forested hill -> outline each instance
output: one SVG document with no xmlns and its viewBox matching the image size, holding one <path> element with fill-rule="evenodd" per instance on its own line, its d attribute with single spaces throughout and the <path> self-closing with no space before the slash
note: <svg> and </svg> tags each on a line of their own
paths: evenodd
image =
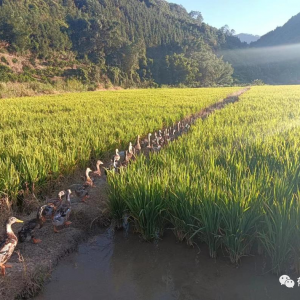
<svg viewBox="0 0 300 300">
<path fill-rule="evenodd" d="M 261 37 L 258 41 L 251 43 L 252 48 L 253 47 L 267 47 L 272 46 L 283 45 L 299 43 L 300 41 L 300 13 L 295 16 L 291 18 L 288 22 L 281 27 L 278 27 L 274 30 Z"/>
<path fill-rule="evenodd" d="M 139 86 L 151 86 L 159 84 L 199 86 L 226 85 L 232 82 L 232 67 L 214 54 L 218 50 L 244 47 L 242 43 L 224 28 L 216 29 L 204 23 L 201 13 L 197 12 L 188 13 L 182 6 L 171 4 L 163 0 L 0 0 L 0 52 L 0 81 L 43 81 L 52 83 L 56 80 L 74 78 L 86 83 L 94 84 L 106 82 L 127 87 L 134 85 Z"/>
</svg>

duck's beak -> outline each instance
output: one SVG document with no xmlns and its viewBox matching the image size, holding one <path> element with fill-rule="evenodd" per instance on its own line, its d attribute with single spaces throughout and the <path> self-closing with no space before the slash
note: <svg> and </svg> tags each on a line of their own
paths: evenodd
<svg viewBox="0 0 300 300">
<path fill-rule="evenodd" d="M 19 223 L 23 223 L 24 221 L 17 219 L 16 218 L 16 222 Z"/>
</svg>

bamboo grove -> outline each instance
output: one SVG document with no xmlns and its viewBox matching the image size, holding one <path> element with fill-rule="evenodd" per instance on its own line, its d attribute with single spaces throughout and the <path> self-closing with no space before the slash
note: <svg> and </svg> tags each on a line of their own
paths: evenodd
<svg viewBox="0 0 300 300">
<path fill-rule="evenodd" d="M 141 156 L 123 172 L 109 174 L 108 179 L 110 187 L 110 207 L 113 218 L 120 222 L 124 216 L 128 217 L 137 232 L 146 240 L 161 239 L 165 231 L 171 228 L 179 241 L 185 241 L 190 245 L 199 241 L 207 244 L 211 258 L 222 252 L 227 254 L 232 263 L 238 263 L 242 257 L 252 254 L 263 254 L 268 260 L 269 270 L 278 274 L 287 269 L 300 270 L 299 251 L 300 221 L 299 214 L 300 194 L 299 190 L 300 178 L 300 88 L 295 86 L 254 87 L 242 96 L 239 102 L 227 106 L 204 120 L 199 120 L 188 135 L 184 135 L 157 154 L 150 155 L 150 159 Z"/>
<path fill-rule="evenodd" d="M 238 89 L 239 88 L 222 88 L 218 89 L 184 89 L 136 90 L 105 92 L 91 92 L 29 98 L 1 99 L 0 138 L 0 192 L 8 193 L 12 201 L 16 199 L 19 191 L 24 188 L 25 183 L 38 189 L 42 189 L 50 182 L 57 179 L 60 175 L 69 174 L 77 168 L 86 167 L 87 163 L 94 159 L 103 158 L 112 153 L 116 147 L 122 149 L 139 134 L 144 136 L 150 131 L 157 130 L 166 125 L 172 124 L 185 116 L 198 111 L 212 104 Z"/>
</svg>

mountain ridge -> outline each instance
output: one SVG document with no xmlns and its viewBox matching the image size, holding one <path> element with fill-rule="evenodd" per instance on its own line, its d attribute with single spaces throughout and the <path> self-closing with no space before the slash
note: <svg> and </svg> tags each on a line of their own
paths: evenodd
<svg viewBox="0 0 300 300">
<path fill-rule="evenodd" d="M 298 13 L 298 14 L 290 18 L 283 26 L 279 26 L 275 29 L 262 36 L 260 39 L 255 42 L 251 43 L 251 47 L 266 47 L 282 45 L 300 43 L 300 13 Z"/>
<path fill-rule="evenodd" d="M 253 42 L 257 41 L 260 37 L 259 35 L 255 35 L 246 33 L 241 33 L 234 35 L 237 37 L 242 41 L 240 42 L 247 42 L 245 43 L 250 44 L 252 42 Z"/>
</svg>

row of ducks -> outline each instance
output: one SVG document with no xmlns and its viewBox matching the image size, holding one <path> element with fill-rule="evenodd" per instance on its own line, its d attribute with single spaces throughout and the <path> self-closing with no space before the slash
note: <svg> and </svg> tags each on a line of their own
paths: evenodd
<svg viewBox="0 0 300 300">
<path fill-rule="evenodd" d="M 35 238 L 34 233 L 37 228 L 42 228 L 44 224 L 47 220 L 52 219 L 52 223 L 54 226 L 54 231 L 59 232 L 57 229 L 58 226 L 66 225 L 67 227 L 72 222 L 68 221 L 71 211 L 71 200 L 70 202 L 71 189 L 66 191 L 62 191 L 58 194 L 58 198 L 52 199 L 46 204 L 38 208 L 37 217 L 25 223 L 19 231 L 18 233 L 18 237 L 15 235 L 12 229 L 12 225 L 15 223 L 23 223 L 23 221 L 18 219 L 14 217 L 10 217 L 6 223 L 6 230 L 4 238 L 0 243 L 0 271 L 3 276 L 6 272 L 5 269 L 11 267 L 11 265 L 6 264 L 10 258 L 18 242 L 18 241 L 23 242 L 31 240 L 36 244 L 41 242 L 41 240 Z M 66 195 L 66 202 L 62 201 L 62 196 Z"/>
<path fill-rule="evenodd" d="M 137 140 L 134 147 L 130 141 L 129 145 L 128 150 L 121 152 L 117 149 L 115 150 L 115 154 L 111 162 L 109 169 L 118 172 L 122 168 L 127 166 L 130 161 L 135 159 L 137 154 L 139 154 L 143 149 L 147 149 L 151 152 L 155 153 L 160 151 L 163 147 L 167 145 L 183 133 L 187 132 L 190 129 L 191 125 L 196 119 L 192 118 L 188 122 L 184 123 L 185 122 L 178 122 L 175 126 L 167 128 L 164 131 L 160 130 L 158 132 L 154 132 L 154 134 L 150 133 L 148 135 L 145 139 L 141 141 L 138 135 Z M 121 157 L 125 157 L 122 162 Z"/>
<path fill-rule="evenodd" d="M 48 220 L 51 220 L 54 227 L 54 232 L 57 233 L 60 231 L 56 227 L 67 226 L 73 224 L 69 220 L 71 212 L 71 196 L 72 192 L 70 188 L 69 190 L 59 192 L 56 198 L 46 199 L 46 203 L 38 208 L 36 218 L 27 221 L 18 232 L 18 238 L 12 230 L 12 225 L 15 223 L 23 223 L 23 221 L 11 216 L 6 223 L 6 229 L 4 238 L 0 243 L 0 271 L 1 275 L 5 275 L 5 269 L 12 266 L 6 263 L 10 258 L 14 250 L 17 245 L 18 241 L 23 242 L 33 240 L 31 241 L 35 244 L 41 243 L 41 239 L 36 239 L 34 234 L 37 229 L 41 229 Z M 88 187 L 93 187 L 94 185 L 95 178 L 101 176 L 101 171 L 100 167 L 104 163 L 99 160 L 96 166 L 96 171 L 93 171 L 89 168 L 86 169 L 85 183 L 75 185 L 74 191 L 77 197 L 81 198 L 81 201 L 85 202 L 88 197 Z M 64 195 L 66 199 L 63 199 Z"/>
<path fill-rule="evenodd" d="M 72 192 L 70 188 L 69 190 L 59 192 L 56 198 L 46 199 L 46 204 L 39 207 L 36 218 L 29 221 L 24 224 L 18 233 L 18 237 L 13 233 L 12 226 L 15 223 L 23 223 L 23 221 L 11 216 L 6 223 L 6 230 L 4 238 L 0 243 L 0 273 L 5 276 L 5 269 L 12 266 L 7 264 L 18 242 L 23 242 L 31 240 L 35 244 L 40 243 L 41 240 L 35 238 L 34 233 L 37 228 L 42 228 L 47 220 L 52 220 L 55 233 L 59 232 L 57 227 L 70 225 L 69 217 L 71 213 L 71 196 Z M 175 139 L 179 135 L 189 130 L 190 126 L 195 121 L 192 117 L 188 123 L 179 122 L 173 127 L 168 128 L 163 131 L 159 130 L 158 133 L 149 133 L 147 138 L 141 141 L 139 135 L 134 147 L 130 141 L 128 150 L 120 152 L 117 148 L 109 166 L 105 171 L 118 172 L 121 167 L 126 167 L 130 161 L 135 159 L 136 155 L 138 154 L 145 148 L 153 152 L 158 152 L 164 146 Z M 76 196 L 80 198 L 82 202 L 86 202 L 89 197 L 88 188 L 94 186 L 95 179 L 102 176 L 101 169 L 102 161 L 98 160 L 96 166 L 96 171 L 93 171 L 89 168 L 86 169 L 84 184 L 76 184 L 72 186 Z M 125 158 L 121 162 L 121 157 Z M 65 195 L 65 201 L 62 200 Z"/>
</svg>

